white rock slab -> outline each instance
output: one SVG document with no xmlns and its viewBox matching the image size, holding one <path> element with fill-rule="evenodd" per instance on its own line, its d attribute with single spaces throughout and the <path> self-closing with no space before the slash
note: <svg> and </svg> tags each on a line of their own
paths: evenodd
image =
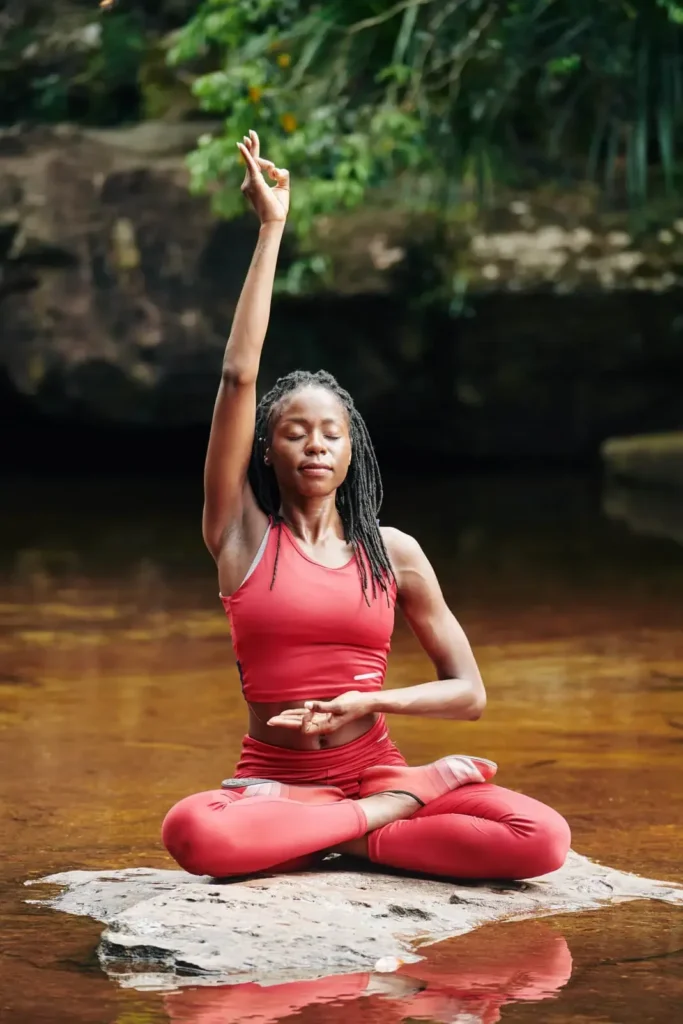
<svg viewBox="0 0 683 1024">
<path fill-rule="evenodd" d="M 379 959 L 393 957 L 405 961 L 419 960 L 418 947 L 468 932 L 485 923 L 588 910 L 624 900 L 653 899 L 683 906 L 683 887 L 610 869 L 571 852 L 563 869 L 531 881 L 503 883 L 459 883 L 408 877 L 394 873 L 344 871 L 340 857 L 327 862 L 320 871 L 221 882 L 172 870 L 137 869 L 99 872 L 75 871 L 52 875 L 31 884 L 50 883 L 65 887 L 57 897 L 28 901 L 66 912 L 90 917 L 107 924 L 97 951 L 104 970 L 126 987 L 168 989 L 185 985 L 255 982 L 266 984 L 374 969 Z"/>
</svg>

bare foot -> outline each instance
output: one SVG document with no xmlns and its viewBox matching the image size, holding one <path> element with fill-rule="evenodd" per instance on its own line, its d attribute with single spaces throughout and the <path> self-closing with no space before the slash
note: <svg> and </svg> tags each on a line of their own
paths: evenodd
<svg viewBox="0 0 683 1024">
<path fill-rule="evenodd" d="M 497 767 L 495 763 L 485 759 L 463 755 L 449 755 L 430 764 L 416 767 L 402 766 L 374 766 L 367 769 L 361 775 L 360 793 L 363 798 L 391 791 L 395 793 L 410 794 L 422 806 L 439 797 L 464 785 L 487 782 L 496 775 Z"/>
</svg>

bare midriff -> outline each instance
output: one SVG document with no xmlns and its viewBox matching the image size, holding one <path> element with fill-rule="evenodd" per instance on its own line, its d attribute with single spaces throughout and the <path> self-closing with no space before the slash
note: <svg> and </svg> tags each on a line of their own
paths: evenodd
<svg viewBox="0 0 683 1024">
<path fill-rule="evenodd" d="M 377 716 L 373 712 L 350 723 L 331 733 L 320 735 L 306 735 L 300 731 L 279 726 L 268 726 L 269 719 L 288 709 L 304 707 L 305 701 L 291 701 L 289 702 L 261 703 L 248 704 L 249 716 L 249 735 L 254 739 L 271 745 L 294 750 L 312 751 L 337 747 L 347 744 L 357 739 L 370 730 L 377 720 Z"/>
</svg>

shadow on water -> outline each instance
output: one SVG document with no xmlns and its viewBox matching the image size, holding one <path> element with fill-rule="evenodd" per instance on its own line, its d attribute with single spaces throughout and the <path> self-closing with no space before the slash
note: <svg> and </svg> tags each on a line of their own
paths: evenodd
<svg viewBox="0 0 683 1024">
<path fill-rule="evenodd" d="M 197 987 L 171 993 L 136 991 L 105 977 L 93 955 L 101 926 L 27 905 L 23 880 L 62 870 L 172 865 L 159 845 L 158 830 L 163 813 L 181 795 L 209 787 L 228 773 L 238 751 L 244 723 L 237 680 L 213 571 L 199 537 L 200 480 L 11 481 L 0 515 L 0 890 L 5 907 L 0 935 L 0 1015 L 3 1021 L 222 1024 L 240 1020 L 271 1022 L 294 1016 L 303 1022 L 428 1020 L 460 1022 L 606 1020 L 621 1023 L 674 1020 L 683 999 L 683 912 L 653 903 L 624 905 L 571 917 L 490 926 L 425 951 L 426 959 L 389 975 L 355 975 L 270 986 Z M 555 805 L 573 825 L 574 849 L 622 869 L 683 882 L 679 852 L 683 838 L 683 552 L 670 529 L 636 531 L 602 513 L 600 487 L 578 478 L 473 477 L 447 482 L 405 479 L 390 481 L 382 519 L 417 535 L 437 568 L 444 590 L 476 649 L 489 692 L 489 708 L 480 723 L 459 725 L 396 718 L 391 733 L 413 763 L 435 758 L 457 746 L 491 756 L 501 764 L 501 782 Z M 429 677 L 430 666 L 401 622 L 395 636 L 388 684 L 407 685 Z"/>
</svg>

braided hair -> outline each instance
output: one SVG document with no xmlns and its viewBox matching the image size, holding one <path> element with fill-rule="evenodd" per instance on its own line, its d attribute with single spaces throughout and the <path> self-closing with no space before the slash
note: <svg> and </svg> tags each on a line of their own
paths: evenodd
<svg viewBox="0 0 683 1024">
<path fill-rule="evenodd" d="M 255 434 L 248 474 L 252 489 L 259 507 L 277 523 L 278 533 L 276 557 L 270 589 L 274 586 L 278 563 L 283 520 L 280 511 L 281 498 L 274 471 L 264 460 L 274 419 L 283 400 L 301 389 L 312 386 L 326 389 L 340 401 L 348 416 L 352 456 L 347 476 L 336 492 L 336 507 L 342 521 L 345 539 L 353 549 L 364 597 L 369 605 L 367 584 L 371 584 L 373 600 L 380 589 L 388 598 L 391 581 L 396 579 L 380 531 L 377 517 L 383 496 L 383 491 L 378 463 L 366 425 L 348 392 L 327 372 L 295 371 L 278 379 L 273 387 L 259 401 L 256 412 Z"/>
</svg>

